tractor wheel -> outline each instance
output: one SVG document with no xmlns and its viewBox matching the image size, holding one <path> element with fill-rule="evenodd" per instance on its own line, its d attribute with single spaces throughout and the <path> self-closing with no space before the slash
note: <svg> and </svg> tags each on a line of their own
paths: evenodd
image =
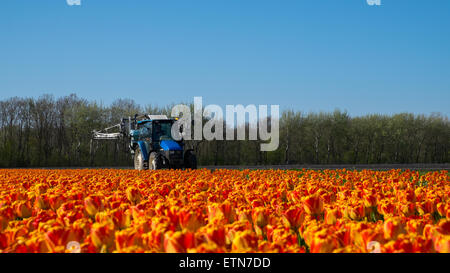
<svg viewBox="0 0 450 273">
<path fill-rule="evenodd" d="M 162 160 L 160 156 L 156 152 L 152 152 L 150 155 L 149 159 L 150 169 L 153 170 L 157 170 L 162 169 Z"/>
<path fill-rule="evenodd" d="M 140 148 L 138 146 L 135 151 L 134 158 L 134 166 L 136 170 L 143 170 L 147 169 L 147 165 L 144 159 L 144 157 L 142 153 Z"/>
<path fill-rule="evenodd" d="M 197 169 L 197 160 L 195 154 L 191 151 L 187 151 L 184 158 L 184 164 L 185 168 L 193 169 Z"/>
</svg>

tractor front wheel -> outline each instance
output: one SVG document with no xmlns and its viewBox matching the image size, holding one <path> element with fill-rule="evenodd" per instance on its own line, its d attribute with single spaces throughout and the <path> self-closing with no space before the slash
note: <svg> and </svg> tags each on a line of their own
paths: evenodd
<svg viewBox="0 0 450 273">
<path fill-rule="evenodd" d="M 148 167 L 144 159 L 144 157 L 142 153 L 140 148 L 138 146 L 135 151 L 134 158 L 134 166 L 136 170 L 144 170 L 148 168 Z"/>
</svg>

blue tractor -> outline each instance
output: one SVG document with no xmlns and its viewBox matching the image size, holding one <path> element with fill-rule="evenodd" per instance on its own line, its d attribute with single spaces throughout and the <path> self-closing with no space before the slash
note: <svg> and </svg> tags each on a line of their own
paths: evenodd
<svg viewBox="0 0 450 273">
<path fill-rule="evenodd" d="M 155 170 L 167 168 L 173 169 L 184 168 L 197 169 L 197 160 L 194 151 L 186 148 L 183 140 L 178 141 L 173 138 L 171 132 L 172 126 L 176 119 L 170 119 L 163 115 L 146 115 L 136 115 L 133 117 L 123 118 L 121 123 L 100 131 L 94 131 L 92 140 L 110 140 L 124 139 L 129 141 L 129 147 L 134 163 L 134 168 L 138 170 L 143 170 L 148 169 Z M 116 133 L 109 133 L 114 128 L 119 128 L 120 132 Z M 92 150 L 92 141 L 91 142 L 91 152 Z"/>
</svg>

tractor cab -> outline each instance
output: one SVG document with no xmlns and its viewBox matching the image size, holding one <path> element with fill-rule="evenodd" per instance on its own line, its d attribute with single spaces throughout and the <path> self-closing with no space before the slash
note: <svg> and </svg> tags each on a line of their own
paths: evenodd
<svg viewBox="0 0 450 273">
<path fill-rule="evenodd" d="M 173 124 L 174 120 L 169 119 L 165 120 L 147 120 L 141 121 L 137 123 L 138 133 L 142 139 L 149 138 L 155 141 L 169 140 L 173 140 L 171 132 L 171 128 Z"/>
</svg>

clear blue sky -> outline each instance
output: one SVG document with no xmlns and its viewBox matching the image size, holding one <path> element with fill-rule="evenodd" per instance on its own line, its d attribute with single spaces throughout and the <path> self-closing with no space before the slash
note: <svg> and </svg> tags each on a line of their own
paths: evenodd
<svg viewBox="0 0 450 273">
<path fill-rule="evenodd" d="M 81 0 L 81 6 L 68 6 L 65 0 L 2 0 L 0 6 L 0 99 L 15 96 L 37 97 L 45 93 L 51 93 L 57 97 L 74 93 L 82 97 L 108 104 L 117 98 L 131 98 L 144 105 L 149 104 L 163 105 L 194 100 L 193 96 L 203 96 L 205 104 L 279 104 L 282 109 L 293 109 L 303 111 L 331 111 L 338 108 L 351 114 L 411 112 L 429 114 L 434 111 L 450 115 L 450 0 L 382 0 L 382 6 L 368 6 L 365 0 L 170 0 Z"/>
</svg>

